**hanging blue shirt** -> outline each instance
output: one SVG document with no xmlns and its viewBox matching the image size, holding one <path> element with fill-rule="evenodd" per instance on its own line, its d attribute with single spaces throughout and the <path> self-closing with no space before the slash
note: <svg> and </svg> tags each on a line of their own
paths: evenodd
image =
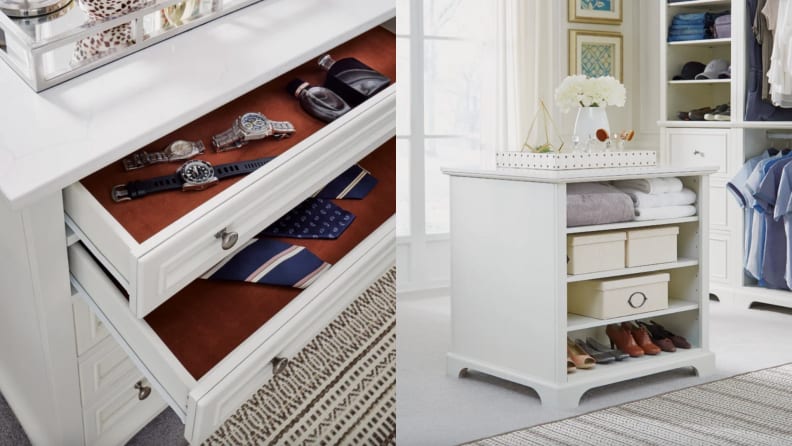
<svg viewBox="0 0 792 446">
<path fill-rule="evenodd" d="M 776 204 L 774 211 L 774 219 L 783 221 L 787 244 L 785 245 L 786 252 L 785 281 L 788 289 L 792 289 L 792 242 L 792 210 L 792 163 L 788 163 L 783 169 L 777 193 Z"/>
<path fill-rule="evenodd" d="M 787 156 L 772 164 L 764 176 L 757 191 L 754 196 L 756 200 L 756 208 L 760 210 L 765 223 L 765 234 L 764 247 L 761 267 L 762 285 L 770 288 L 781 289 L 787 289 L 785 277 L 787 261 L 787 238 L 783 221 L 776 220 L 774 216 L 778 197 L 778 192 L 783 171 L 792 159 Z"/>
<path fill-rule="evenodd" d="M 771 157 L 767 150 L 758 156 L 748 159 L 739 171 L 729 183 L 727 183 L 727 188 L 735 198 L 739 206 L 743 208 L 744 224 L 744 238 L 743 267 L 747 269 L 748 255 L 751 244 L 751 234 L 753 211 L 753 207 L 748 205 L 748 197 L 752 197 L 751 192 L 747 189 L 746 184 L 749 177 L 759 162 Z"/>
</svg>

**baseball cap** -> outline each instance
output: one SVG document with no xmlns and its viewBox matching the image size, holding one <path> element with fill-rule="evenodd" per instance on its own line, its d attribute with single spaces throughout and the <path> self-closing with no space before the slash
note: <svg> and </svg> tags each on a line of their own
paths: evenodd
<svg viewBox="0 0 792 446">
<path fill-rule="evenodd" d="M 673 80 L 694 80 L 698 74 L 702 73 L 705 69 L 705 65 L 703 63 L 695 61 L 689 61 L 683 66 L 680 74 L 673 77 Z"/>
<path fill-rule="evenodd" d="M 728 61 L 720 59 L 714 59 L 708 63 L 703 71 L 695 76 L 696 80 L 725 78 L 730 78 L 730 64 Z"/>
</svg>

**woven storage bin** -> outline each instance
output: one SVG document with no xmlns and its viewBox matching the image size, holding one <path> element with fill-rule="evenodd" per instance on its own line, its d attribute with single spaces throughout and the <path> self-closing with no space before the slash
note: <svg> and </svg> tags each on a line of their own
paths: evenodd
<svg viewBox="0 0 792 446">
<path fill-rule="evenodd" d="M 668 283 L 670 276 L 667 272 L 648 275 L 632 276 L 572 283 L 568 285 L 568 312 L 598 319 L 606 319 L 660 310 L 668 308 Z"/>
</svg>

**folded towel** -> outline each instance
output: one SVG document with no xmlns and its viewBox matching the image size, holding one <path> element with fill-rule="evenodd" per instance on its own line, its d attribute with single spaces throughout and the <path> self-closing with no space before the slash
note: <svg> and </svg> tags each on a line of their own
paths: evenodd
<svg viewBox="0 0 792 446">
<path fill-rule="evenodd" d="M 696 207 L 692 205 L 686 205 L 682 206 L 671 206 L 652 208 L 635 208 L 636 215 L 635 220 L 638 221 L 652 220 L 687 217 L 696 215 Z"/>
<path fill-rule="evenodd" d="M 596 183 L 572 183 L 567 185 L 567 227 L 606 224 L 628 221 L 632 221 L 635 215 L 634 206 L 629 196 L 613 186 L 608 184 Z"/>
<path fill-rule="evenodd" d="M 640 191 L 649 194 L 658 194 L 676 192 L 682 191 L 683 185 L 679 178 L 672 177 L 668 178 L 655 178 L 628 180 L 614 182 L 614 185 L 620 188 L 626 188 Z"/>
<path fill-rule="evenodd" d="M 634 189 L 623 187 L 618 188 L 628 195 L 633 201 L 636 208 L 655 208 L 672 206 L 690 205 L 696 203 L 696 192 L 686 188 L 679 192 L 673 192 L 661 194 L 650 194 Z"/>
</svg>

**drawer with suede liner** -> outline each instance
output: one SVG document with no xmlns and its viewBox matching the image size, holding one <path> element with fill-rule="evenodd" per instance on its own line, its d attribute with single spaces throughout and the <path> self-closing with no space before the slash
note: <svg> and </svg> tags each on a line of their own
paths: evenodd
<svg viewBox="0 0 792 446">
<path fill-rule="evenodd" d="M 303 64 L 285 73 L 275 74 L 269 82 L 140 149 L 156 153 L 175 140 L 202 141 L 206 148 L 204 153 L 191 159 L 207 161 L 214 166 L 269 157 L 275 158 L 250 174 L 220 180 L 216 185 L 201 191 L 174 190 L 153 194 L 129 201 L 114 202 L 110 192 L 115 185 L 174 174 L 183 162 L 156 164 L 128 172 L 116 161 L 64 190 L 64 207 L 67 223 L 90 251 L 118 282 L 129 296 L 129 311 L 139 319 L 149 315 L 237 247 L 247 242 L 265 227 L 394 136 L 396 87 L 395 34 L 378 26 L 333 49 L 316 48 L 315 54 L 300 54 Z M 317 64 L 317 59 L 327 52 L 335 58 L 355 57 L 395 81 L 392 85 L 329 124 L 309 116 L 286 90 L 287 84 L 296 77 L 320 86 L 326 74 Z M 227 130 L 237 117 L 248 112 L 260 112 L 275 121 L 289 121 L 296 127 L 296 134 L 284 139 L 267 138 L 251 141 L 239 149 L 216 153 L 211 147 L 211 137 Z"/>
<path fill-rule="evenodd" d="M 80 242 L 70 248 L 69 259 L 74 286 L 155 389 L 186 423 L 185 437 L 192 442 L 200 442 L 255 391 L 272 376 L 273 370 L 294 354 L 395 262 L 395 139 L 391 140 L 358 163 L 378 179 L 377 185 L 363 198 L 358 200 L 333 200 L 336 204 L 353 213 L 355 218 L 339 237 L 333 240 L 280 238 L 276 240 L 304 247 L 331 266 L 304 289 L 239 281 L 197 279 L 141 320 L 128 312 L 128 297 Z"/>
</svg>

